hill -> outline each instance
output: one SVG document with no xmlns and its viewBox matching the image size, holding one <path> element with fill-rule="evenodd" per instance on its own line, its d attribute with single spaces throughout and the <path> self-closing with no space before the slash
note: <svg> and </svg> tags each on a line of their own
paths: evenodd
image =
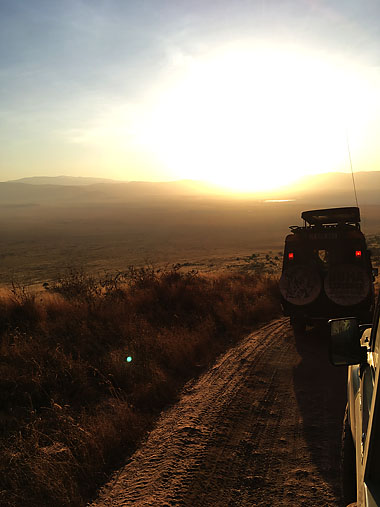
<svg viewBox="0 0 380 507">
<path fill-rule="evenodd" d="M 89 177 L 79 177 L 67 176 L 61 175 L 63 176 L 48 177 L 50 176 L 43 176 L 27 177 L 15 180 L 10 180 L 11 183 L 23 183 L 31 185 L 53 185 L 76 186 L 82 186 L 103 183 L 118 183 L 118 181 L 110 179 Z"/>
<path fill-rule="evenodd" d="M 293 184 L 274 191 L 258 192 L 249 192 L 242 194 L 233 194 L 217 186 L 198 181 L 186 180 L 163 182 L 132 181 L 126 182 L 107 179 L 62 176 L 54 177 L 34 177 L 4 182 L 0 182 L 0 200 L 3 205 L 47 204 L 62 205 L 71 205 L 109 203 L 125 203 L 141 201 L 173 198 L 206 196 L 211 197 L 235 199 L 245 199 L 258 201 L 273 200 L 293 200 L 306 203 L 306 207 L 327 207 L 355 205 L 355 197 L 353 187 L 352 177 L 350 173 L 326 173 L 302 178 Z M 359 205 L 380 205 L 380 171 L 355 173 L 355 183 L 358 197 Z"/>
<path fill-rule="evenodd" d="M 354 197 L 354 192 L 353 181 L 351 173 L 336 173 L 327 173 L 309 176 L 302 178 L 290 187 L 285 187 L 283 192 L 287 193 L 290 192 L 299 196 L 300 194 L 313 195 L 324 194 L 330 197 L 336 195 L 340 197 L 345 195 L 352 200 Z M 361 201 L 364 204 L 377 204 L 378 196 L 378 191 L 380 188 L 380 171 L 365 171 L 354 173 L 354 180 L 359 202 Z M 373 199 L 377 202 L 371 202 Z"/>
<path fill-rule="evenodd" d="M 142 181 L 120 182 L 109 180 L 105 182 L 98 183 L 88 179 L 91 183 L 84 184 L 83 180 L 75 184 L 69 184 L 71 179 L 62 179 L 58 177 L 49 179 L 31 178 L 27 182 L 19 180 L 4 182 L 0 182 L 0 202 L 4 205 L 40 205 L 44 204 L 53 205 L 71 205 L 109 203 L 124 203 L 156 199 L 165 199 L 172 197 L 210 195 L 221 195 L 216 187 L 199 182 L 187 180 L 168 182 L 146 182 Z M 46 181 L 43 184 L 37 181 Z"/>
</svg>

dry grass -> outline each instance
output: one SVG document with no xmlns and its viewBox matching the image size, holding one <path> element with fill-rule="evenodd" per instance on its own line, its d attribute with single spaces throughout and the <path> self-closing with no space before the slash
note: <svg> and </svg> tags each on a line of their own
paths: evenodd
<svg viewBox="0 0 380 507">
<path fill-rule="evenodd" d="M 197 374 L 221 352 L 256 325 L 272 318 L 280 311 L 276 280 L 260 275 L 238 273 L 209 277 L 201 276 L 193 271 L 185 273 L 175 267 L 162 271 L 151 268 L 134 269 L 98 280 L 79 272 L 70 272 L 50 286 L 43 295 L 32 294 L 25 289 L 14 287 L 9 295 L 0 297 L 1 356 L 0 361 L 0 429 L 1 433 L 0 464 L 0 504 L 9 506 L 72 505 L 85 505 L 108 476 L 135 447 L 159 413 L 169 403 L 173 403 L 186 380 Z"/>
</svg>

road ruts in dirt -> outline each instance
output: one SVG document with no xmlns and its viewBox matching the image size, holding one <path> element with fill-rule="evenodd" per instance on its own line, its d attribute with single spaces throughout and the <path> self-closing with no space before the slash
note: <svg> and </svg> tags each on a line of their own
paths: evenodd
<svg viewBox="0 0 380 507">
<path fill-rule="evenodd" d="M 219 359 L 215 365 L 194 382 L 187 385 L 178 404 L 163 413 L 155 428 L 125 466 L 103 490 L 99 498 L 91 507 L 120 506 L 205 506 L 340 506 L 338 482 L 340 428 L 344 410 L 345 372 L 328 365 L 326 339 L 314 330 L 296 339 L 285 318 L 269 324 L 249 336 Z"/>
</svg>

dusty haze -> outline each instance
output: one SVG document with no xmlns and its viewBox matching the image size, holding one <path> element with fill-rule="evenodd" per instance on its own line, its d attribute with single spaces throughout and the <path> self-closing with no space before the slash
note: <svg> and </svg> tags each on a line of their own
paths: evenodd
<svg viewBox="0 0 380 507">
<path fill-rule="evenodd" d="M 0 228 L 2 241 L 0 273 L 0 283 L 7 284 L 12 280 L 31 283 L 39 283 L 53 278 L 65 268 L 75 266 L 95 271 L 124 269 L 129 265 L 180 263 L 207 270 L 229 265 L 241 257 L 271 250 L 274 256 L 281 251 L 289 225 L 301 224 L 300 212 L 305 209 L 355 205 L 350 174 L 337 173 L 319 176 L 302 182 L 290 189 L 270 194 L 231 196 L 213 193 L 211 187 L 199 182 L 185 181 L 160 183 L 103 181 L 79 178 L 27 178 L 21 181 L 0 183 Z M 380 172 L 357 173 L 356 180 L 363 229 L 366 234 L 377 234 L 380 229 L 380 198 L 376 189 L 380 187 Z M 267 199 L 289 199 L 289 202 L 266 202 Z"/>
</svg>

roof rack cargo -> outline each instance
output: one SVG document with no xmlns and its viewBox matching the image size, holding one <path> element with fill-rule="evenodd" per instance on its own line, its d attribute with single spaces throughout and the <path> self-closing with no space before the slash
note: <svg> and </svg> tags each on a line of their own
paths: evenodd
<svg viewBox="0 0 380 507">
<path fill-rule="evenodd" d="M 344 223 L 353 224 L 358 224 L 360 221 L 360 211 L 358 207 L 343 207 L 339 208 L 334 208 L 315 210 L 306 211 L 302 212 L 301 217 L 304 221 L 310 225 L 319 225 L 321 226 L 327 224 L 340 224 Z"/>
</svg>

